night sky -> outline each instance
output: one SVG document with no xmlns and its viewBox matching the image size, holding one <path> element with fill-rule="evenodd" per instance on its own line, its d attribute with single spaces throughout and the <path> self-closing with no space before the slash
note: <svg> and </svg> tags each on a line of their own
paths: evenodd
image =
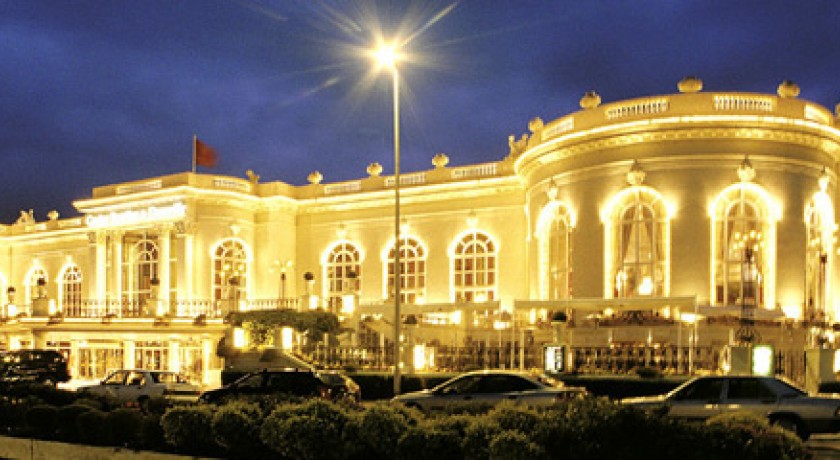
<svg viewBox="0 0 840 460">
<path fill-rule="evenodd" d="M 748 1 L 718 0 L 548 0 L 380 1 L 240 0 L 0 0 L 0 223 L 13 223 L 21 209 L 34 209 L 38 222 L 53 208 L 66 217 L 77 215 L 71 201 L 90 197 L 92 187 L 191 170 L 192 135 L 214 147 L 220 156 L 217 168 L 198 171 L 242 177 L 251 168 L 266 182 L 278 180 L 303 186 L 310 171 L 320 170 L 326 183 L 365 177 L 368 163 L 381 162 L 385 175 L 393 173 L 391 81 L 387 73 L 374 74 L 372 62 L 359 51 L 383 36 L 402 35 L 408 60 L 402 64 L 402 172 L 430 169 L 433 155 L 446 152 L 453 166 L 499 160 L 508 155 L 508 135 L 526 133 L 529 119 L 538 116 L 548 121 L 579 109 L 578 102 L 585 91 L 596 90 L 605 102 L 648 95 L 675 93 L 677 81 L 690 74 L 702 78 L 705 91 L 744 91 L 774 93 L 781 80 L 792 80 L 802 88 L 801 97 L 833 108 L 840 100 L 840 2 L 836 0 Z"/>
</svg>

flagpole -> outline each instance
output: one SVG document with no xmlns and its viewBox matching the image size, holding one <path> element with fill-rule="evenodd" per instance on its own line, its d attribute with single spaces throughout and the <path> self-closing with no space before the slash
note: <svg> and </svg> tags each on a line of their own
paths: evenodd
<svg viewBox="0 0 840 460">
<path fill-rule="evenodd" d="M 196 173 L 196 166 L 197 136 L 198 135 L 194 134 L 193 142 L 192 155 L 192 174 Z"/>
</svg>

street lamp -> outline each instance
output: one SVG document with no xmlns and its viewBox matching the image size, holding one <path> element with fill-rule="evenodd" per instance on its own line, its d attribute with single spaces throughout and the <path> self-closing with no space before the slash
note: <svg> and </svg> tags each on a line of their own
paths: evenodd
<svg viewBox="0 0 840 460">
<path fill-rule="evenodd" d="M 741 311 L 737 336 L 739 341 L 748 345 L 761 340 L 759 335 L 755 328 L 755 310 L 758 305 L 758 274 L 756 268 L 756 254 L 763 245 L 761 232 L 751 231 L 742 235 L 737 243 L 743 251 L 741 286 Z M 750 304 L 746 303 L 749 294 Z"/>
<path fill-rule="evenodd" d="M 390 70 L 392 77 L 393 109 L 394 157 L 394 189 L 395 193 L 394 220 L 395 247 L 394 264 L 394 309 L 395 313 L 394 322 L 394 379 L 393 388 L 395 396 L 400 394 L 400 361 L 401 291 L 401 285 L 400 202 L 400 146 L 399 123 L 399 74 L 397 66 L 400 56 L 394 45 L 383 45 L 374 51 L 374 56 L 380 65 Z"/>
</svg>

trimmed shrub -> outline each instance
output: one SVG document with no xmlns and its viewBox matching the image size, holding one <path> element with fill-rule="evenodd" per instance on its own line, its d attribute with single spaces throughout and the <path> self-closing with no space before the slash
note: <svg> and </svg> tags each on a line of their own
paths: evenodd
<svg viewBox="0 0 840 460">
<path fill-rule="evenodd" d="M 543 451 L 538 445 L 530 441 L 529 437 L 518 430 L 506 430 L 495 435 L 488 446 L 490 460 L 531 460 L 534 458 L 539 458 L 543 456 Z"/>
<path fill-rule="evenodd" d="M 76 403 L 58 408 L 56 419 L 56 432 L 58 439 L 65 441 L 75 441 L 79 439 L 79 433 L 77 427 L 77 417 L 83 413 L 93 410 L 92 407 L 82 404 Z"/>
<path fill-rule="evenodd" d="M 398 445 L 399 458 L 406 460 L 438 460 L 463 458 L 463 452 L 461 448 L 461 438 L 456 431 L 442 428 L 433 424 L 427 423 L 412 427 L 400 438 Z"/>
<path fill-rule="evenodd" d="M 352 458 L 393 458 L 397 453 L 398 440 L 407 432 L 410 427 L 418 425 L 419 413 L 401 406 L 379 403 L 369 407 L 349 419 L 345 432 L 346 444 Z"/>
<path fill-rule="evenodd" d="M 243 456 L 250 456 L 248 453 L 259 449 L 262 445 L 260 438 L 261 414 L 260 407 L 254 403 L 243 403 L 233 402 L 220 407 L 213 416 L 212 426 L 216 441 L 230 453 L 234 453 Z"/>
<path fill-rule="evenodd" d="M 343 454 L 343 433 L 349 417 L 345 409 L 326 401 L 315 399 L 300 405 L 280 405 L 265 419 L 260 430 L 260 438 L 265 445 L 276 452 L 291 458 L 311 459 L 318 458 L 340 458 Z"/>
<path fill-rule="evenodd" d="M 713 442 L 716 448 L 732 456 L 732 458 L 747 459 L 782 458 L 805 458 L 806 449 L 803 442 L 794 434 L 780 428 L 772 426 L 766 418 L 747 412 L 729 412 L 712 417 L 706 420 L 705 425 L 713 434 Z"/>
<path fill-rule="evenodd" d="M 462 444 L 465 459 L 472 460 L 481 460 L 489 458 L 490 454 L 489 445 L 493 438 L 502 431 L 496 423 L 485 416 L 481 416 L 475 418 L 470 425 L 466 428 Z"/>
<path fill-rule="evenodd" d="M 106 418 L 106 422 L 111 426 L 111 441 L 114 445 L 129 447 L 138 447 L 140 444 L 140 429 L 142 424 L 143 416 L 138 409 L 121 408 L 111 411 Z"/>
<path fill-rule="evenodd" d="M 164 438 L 168 444 L 174 447 L 178 452 L 192 454 L 209 454 L 218 451 L 212 431 L 212 419 L 213 413 L 210 406 L 184 406 L 172 408 L 163 415 L 160 421 L 164 434 Z"/>
<path fill-rule="evenodd" d="M 494 422 L 503 430 L 517 430 L 523 433 L 532 433 L 541 421 L 541 416 L 532 408 L 520 406 L 515 406 L 512 402 L 504 401 L 487 413 L 487 417 Z"/>
<path fill-rule="evenodd" d="M 56 419 L 58 411 L 56 407 L 48 404 L 39 404 L 30 408 L 26 413 L 26 425 L 34 437 L 45 439 L 52 439 L 55 437 L 56 423 Z"/>
<path fill-rule="evenodd" d="M 81 441 L 86 444 L 97 445 L 110 445 L 110 425 L 107 421 L 107 413 L 94 409 L 78 414 L 76 421 L 77 432 Z"/>
<path fill-rule="evenodd" d="M 142 417 L 139 431 L 140 443 L 140 447 L 147 450 L 165 451 L 167 447 L 165 440 L 165 435 L 161 423 L 161 415 L 153 414 L 147 414 Z"/>
</svg>

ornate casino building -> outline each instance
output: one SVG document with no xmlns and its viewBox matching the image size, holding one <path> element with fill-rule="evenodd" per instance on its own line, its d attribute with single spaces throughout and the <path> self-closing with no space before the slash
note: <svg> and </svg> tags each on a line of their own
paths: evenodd
<svg viewBox="0 0 840 460">
<path fill-rule="evenodd" d="M 395 179 L 372 162 L 360 179 L 332 184 L 313 171 L 306 186 L 262 181 L 251 171 L 243 178 L 189 172 L 94 188 L 90 197 L 74 202 L 80 217 L 63 218 L 52 212 L 43 221 L 24 211 L 17 222 L 0 227 L 0 349 L 47 347 L 67 352 L 75 379 L 97 379 L 116 367 L 149 367 L 181 370 L 207 385 L 216 383 L 225 360 L 216 352 L 221 338 L 236 335 L 225 319 L 230 312 L 287 308 L 327 310 L 340 316 L 343 328 L 304 357 L 326 365 L 385 368 L 393 365 L 394 320 L 402 322 L 402 365 L 409 371 L 482 367 L 543 367 L 545 344 L 562 344 L 563 370 L 582 372 L 626 372 L 641 366 L 677 373 L 718 371 L 728 345 L 745 343 L 773 345 L 776 370 L 795 377 L 802 374 L 801 352 L 807 348 L 833 348 L 840 311 L 836 210 L 840 132 L 840 118 L 825 107 L 799 98 L 797 85 L 783 81 L 775 94 L 702 91 L 702 81 L 690 76 L 679 83 L 677 93 L 601 104 L 600 96 L 589 92 L 580 100 L 581 110 L 549 121 L 533 118 L 524 134 L 509 136 L 510 155 L 495 162 L 453 167 L 444 153 L 433 156 L 430 169 L 400 175 L 400 242 L 395 242 Z M 277 334 L 276 345 L 298 353 L 307 339 L 296 332 Z M 394 316 L 395 248 L 400 247 L 401 317 Z M 252 347 L 246 335 L 236 346 Z"/>
</svg>

